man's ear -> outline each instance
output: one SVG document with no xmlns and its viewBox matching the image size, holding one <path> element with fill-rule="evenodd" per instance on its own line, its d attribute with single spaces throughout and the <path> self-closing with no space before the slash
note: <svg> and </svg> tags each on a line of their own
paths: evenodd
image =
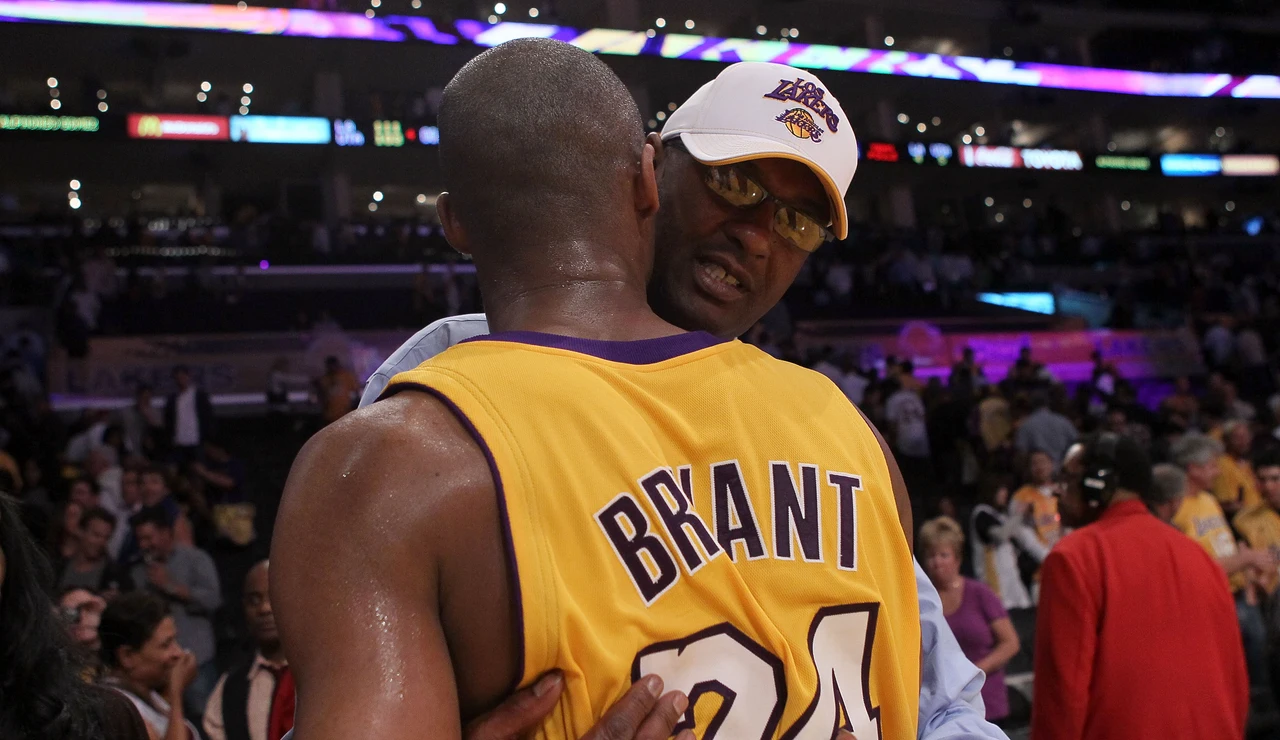
<svg viewBox="0 0 1280 740">
<path fill-rule="evenodd" d="M 463 255 L 470 256 L 471 252 L 467 231 L 458 218 L 451 195 L 447 192 L 441 192 L 437 198 L 436 208 L 446 239 L 455 250 Z"/>
<path fill-rule="evenodd" d="M 666 158 L 666 153 L 665 146 L 658 132 L 651 132 L 646 137 L 646 143 L 651 144 L 654 148 L 655 152 L 654 159 L 654 167 L 656 174 L 660 177 Z"/>
<path fill-rule="evenodd" d="M 646 141 L 641 152 L 640 167 L 636 177 L 635 198 L 635 207 L 638 215 L 644 218 L 651 218 L 658 212 L 659 204 L 656 165 L 662 145 L 660 141 L 656 142 L 656 148 L 653 141 Z"/>
</svg>

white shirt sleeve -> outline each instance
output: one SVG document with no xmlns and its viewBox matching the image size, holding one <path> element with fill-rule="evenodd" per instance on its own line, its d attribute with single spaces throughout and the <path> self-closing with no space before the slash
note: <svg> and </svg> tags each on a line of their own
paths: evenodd
<svg viewBox="0 0 1280 740">
<path fill-rule="evenodd" d="M 415 334 L 396 350 L 367 380 L 359 405 L 362 408 L 375 402 L 395 375 L 414 368 L 452 346 L 468 339 L 490 333 L 485 314 L 466 314 L 438 320 Z"/>
</svg>

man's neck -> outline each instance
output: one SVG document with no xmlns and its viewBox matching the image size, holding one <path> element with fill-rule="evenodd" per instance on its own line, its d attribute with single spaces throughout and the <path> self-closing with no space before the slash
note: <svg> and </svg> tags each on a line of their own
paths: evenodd
<svg viewBox="0 0 1280 740">
<path fill-rule="evenodd" d="M 493 333 L 509 331 L 533 331 L 587 339 L 625 341 L 655 338 L 681 333 L 681 329 L 662 320 L 649 308 L 643 286 L 636 287 L 634 281 L 606 272 L 600 275 L 531 281 L 501 281 L 491 285 L 485 292 L 487 317 Z"/>
<path fill-rule="evenodd" d="M 283 663 L 285 659 L 281 642 L 278 640 L 274 642 L 259 642 L 259 652 L 263 658 L 268 662 L 278 664 Z"/>
<path fill-rule="evenodd" d="M 1119 489 L 1112 495 L 1109 506 L 1129 501 L 1141 500 L 1137 493 L 1123 489 Z"/>
</svg>

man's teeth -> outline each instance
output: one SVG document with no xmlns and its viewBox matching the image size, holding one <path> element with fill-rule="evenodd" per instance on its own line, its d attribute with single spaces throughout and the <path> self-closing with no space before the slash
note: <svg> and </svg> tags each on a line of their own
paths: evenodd
<svg viewBox="0 0 1280 740">
<path fill-rule="evenodd" d="M 707 272 L 711 277 L 736 287 L 740 285 L 740 281 L 734 276 L 729 274 L 722 266 L 711 264 L 705 268 Z"/>
</svg>

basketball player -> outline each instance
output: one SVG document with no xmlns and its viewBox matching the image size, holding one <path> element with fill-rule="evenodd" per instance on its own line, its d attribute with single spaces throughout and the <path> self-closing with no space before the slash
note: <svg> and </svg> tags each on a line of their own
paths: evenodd
<svg viewBox="0 0 1280 740">
<path fill-rule="evenodd" d="M 761 208 L 738 209 L 707 182 L 708 164 L 722 160 L 724 150 L 770 192 L 786 202 L 805 203 L 811 211 L 827 213 L 830 199 L 839 231 L 844 229 L 843 192 L 856 166 L 856 150 L 848 124 L 821 134 L 819 140 L 798 138 L 774 119 L 794 107 L 793 90 L 781 81 L 803 79 L 825 89 L 809 72 L 782 65 L 750 62 L 732 64 L 672 113 L 661 135 L 649 134 L 655 146 L 666 144 L 658 167 L 660 200 L 654 273 L 650 280 L 649 301 L 657 315 L 684 329 L 705 331 L 724 338 L 736 338 L 759 320 L 790 287 L 811 250 L 821 243 L 810 238 L 798 244 L 777 231 L 750 226 L 752 222 L 773 213 L 772 202 Z M 1001 730 L 984 721 L 980 696 L 984 675 L 963 655 L 943 616 L 939 597 L 927 577 L 917 568 L 916 578 L 924 635 L 925 670 L 920 699 L 920 739 L 1005 738 Z M 409 339 L 369 378 L 360 406 L 375 402 L 395 374 L 412 369 L 452 345 L 489 332 L 484 314 L 471 314 L 438 320 Z M 719 286 L 718 269 L 729 262 L 740 285 L 727 293 Z M 530 722 L 533 703 L 524 695 L 503 710 L 508 716 L 518 708 Z M 821 98 L 839 118 L 840 104 L 828 91 Z M 832 196 L 823 182 L 840 182 L 840 196 Z M 716 147 L 695 143 L 692 152 L 684 141 L 704 142 L 713 133 Z M 773 106 L 762 116 L 755 105 Z M 780 149 L 776 135 L 791 146 Z"/>
<path fill-rule="evenodd" d="M 298 685 L 297 740 L 361 737 L 458 737 L 461 724 L 551 668 L 564 670 L 564 697 L 536 734 L 548 738 L 578 738 L 639 676 L 654 673 L 690 698 L 685 726 L 703 738 L 830 737 L 841 727 L 863 738 L 915 736 L 921 638 L 909 547 L 897 510 L 894 476 L 869 425 L 828 380 L 737 342 L 681 330 L 654 315 L 646 303 L 657 195 L 654 146 L 644 140 L 638 111 L 622 83 L 595 56 L 565 44 L 540 39 L 504 43 L 469 62 L 446 88 L 439 115 L 442 167 L 449 192 L 438 204 L 449 242 L 474 258 L 493 335 L 456 347 L 392 382 L 389 398 L 345 417 L 316 436 L 301 452 L 286 487 L 274 549 L 273 600 Z M 747 228 L 801 231 L 828 221 L 784 206 Z M 753 193 L 739 173 L 712 173 L 726 193 Z"/>
</svg>

